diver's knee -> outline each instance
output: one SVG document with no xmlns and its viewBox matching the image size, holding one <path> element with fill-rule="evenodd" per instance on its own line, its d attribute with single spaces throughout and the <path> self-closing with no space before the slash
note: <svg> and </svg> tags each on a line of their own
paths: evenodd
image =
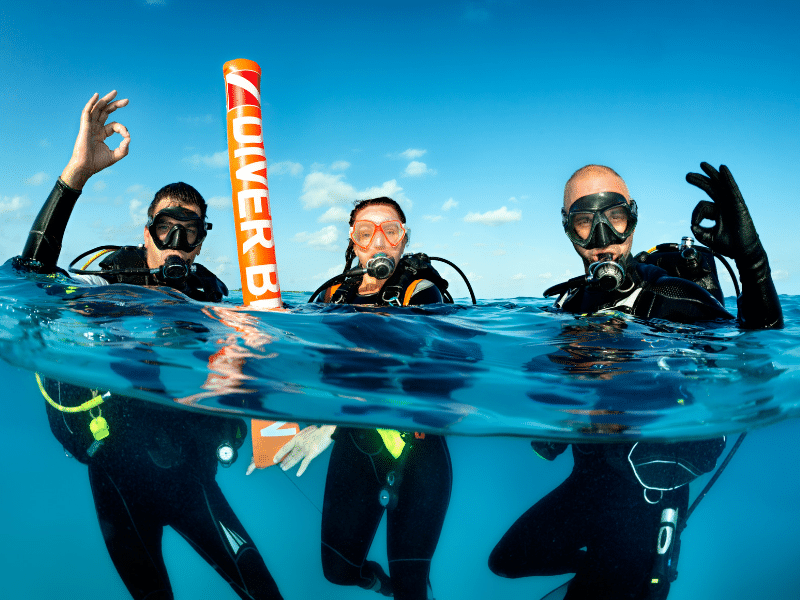
<svg viewBox="0 0 800 600">
<path fill-rule="evenodd" d="M 323 574 L 326 580 L 333 584 L 346 586 L 351 585 L 357 585 L 360 579 L 360 568 L 350 564 L 334 550 L 328 547 L 323 545 L 322 550 L 322 564 Z"/>
<path fill-rule="evenodd" d="M 494 548 L 488 560 L 488 564 L 489 568 L 495 575 L 506 578 L 515 578 L 519 576 L 511 572 L 508 568 L 507 560 L 502 552 L 498 550 L 499 546 Z"/>
</svg>

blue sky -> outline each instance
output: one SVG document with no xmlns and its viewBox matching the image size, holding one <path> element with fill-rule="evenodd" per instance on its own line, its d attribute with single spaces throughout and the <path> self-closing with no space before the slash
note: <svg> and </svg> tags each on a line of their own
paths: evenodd
<svg viewBox="0 0 800 600">
<path fill-rule="evenodd" d="M 728 164 L 739 183 L 769 255 L 779 293 L 800 294 L 800 281 L 789 242 L 796 235 L 777 210 L 796 193 L 800 152 L 800 42 L 795 30 L 800 10 L 791 2 L 711 2 L 707 3 L 459 1 L 451 2 L 194 2 L 110 1 L 4 3 L 0 11 L 0 68 L 5 85 L 0 98 L 0 252 L 4 258 L 19 254 L 34 216 L 71 153 L 81 109 L 92 93 L 117 89 L 132 102 L 116 114 L 133 135 L 129 157 L 89 182 L 68 227 L 61 264 L 95 245 L 139 243 L 145 209 L 157 188 L 179 179 L 196 186 L 209 202 L 213 228 L 199 259 L 234 288 L 239 288 L 227 161 L 222 64 L 234 58 L 248 58 L 261 64 L 265 147 L 280 281 L 283 290 L 312 290 L 342 267 L 347 234 L 346 217 L 354 198 L 388 194 L 403 203 L 409 220 L 412 250 L 448 258 L 463 267 L 480 298 L 540 296 L 546 287 L 579 273 L 582 266 L 562 230 L 559 214 L 563 185 L 573 171 L 588 163 L 606 164 L 620 172 L 641 209 L 634 251 L 687 235 L 692 208 L 704 195 L 683 180 L 702 161 Z M 467 291 L 448 268 L 442 269 L 459 297 Z"/>
</svg>

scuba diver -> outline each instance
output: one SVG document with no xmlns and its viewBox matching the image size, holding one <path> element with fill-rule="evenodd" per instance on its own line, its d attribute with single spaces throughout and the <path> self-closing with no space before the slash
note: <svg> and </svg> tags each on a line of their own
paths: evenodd
<svg viewBox="0 0 800 600">
<path fill-rule="evenodd" d="M 111 393 L 105 393 L 37 376 L 53 433 L 73 456 L 88 466 L 90 484 L 101 531 L 112 562 L 133 598 L 153 600 L 174 598 L 162 554 L 162 528 L 171 525 L 229 584 L 242 599 L 281 599 L 280 593 L 257 548 L 228 503 L 215 479 L 218 463 L 230 466 L 247 433 L 245 421 L 177 409 Z M 76 270 L 68 281 L 99 285 L 117 283 L 169 287 L 196 300 L 218 302 L 228 291 L 223 283 L 195 261 L 210 226 L 206 221 L 206 202 L 196 190 L 183 182 L 162 187 L 150 205 L 143 247 L 117 247 L 101 261 L 99 271 Z M 111 113 L 128 104 L 128 100 L 115 100 L 115 90 L 101 98 L 95 93 L 83 109 L 79 132 L 71 158 L 36 219 L 21 256 L 13 260 L 17 270 L 61 277 L 68 275 L 56 266 L 68 219 L 88 178 L 127 156 L 130 134 L 120 122 L 105 123 Z M 141 390 L 164 391 L 158 377 L 158 366 L 147 347 L 117 352 L 127 361 L 114 366 Z M 104 141 L 117 132 L 124 138 L 113 152 Z"/>
<path fill-rule="evenodd" d="M 431 560 L 439 539 L 450 498 L 452 483 L 451 459 L 444 437 L 422 433 L 325 425 L 307 427 L 281 449 L 274 458 L 285 472 L 302 460 L 297 475 L 302 475 L 310 461 L 335 441 L 329 462 L 323 503 L 321 545 L 323 572 L 328 581 L 340 585 L 354 585 L 402 600 L 424 600 L 431 597 L 429 577 Z M 425 254 L 403 255 L 408 239 L 405 214 L 393 199 L 382 197 L 358 202 L 350 215 L 350 239 L 345 256 L 345 268 L 338 284 L 330 285 L 330 280 L 312 295 L 310 302 L 324 289 L 323 302 L 379 306 L 411 306 L 452 301 L 447 290 L 447 283 L 433 268 Z M 383 514 L 387 512 L 387 547 L 389 577 L 377 562 L 366 559 Z M 454 387 L 463 386 L 463 377 L 449 376 L 438 391 L 443 398 Z M 375 377 L 364 374 L 363 385 L 380 386 Z M 403 386 L 419 386 L 420 382 L 404 381 Z M 322 369 L 335 370 L 337 364 L 329 364 Z M 350 271 L 354 258 L 360 268 Z M 338 362 L 333 355 L 329 363 Z"/>
<path fill-rule="evenodd" d="M 511 578 L 575 573 L 575 577 L 545 598 L 608 600 L 666 598 L 676 572 L 678 536 L 686 522 L 690 480 L 712 470 L 725 445 L 724 438 L 676 443 L 573 443 L 574 469 L 564 482 L 522 515 L 504 535 L 490 554 L 489 565 L 494 574 Z M 589 165 L 576 171 L 565 186 L 562 219 L 564 230 L 584 263 L 586 274 L 546 290 L 545 295 L 556 295 L 555 308 L 575 314 L 623 314 L 683 323 L 733 319 L 720 302 L 722 295 L 706 260 L 687 242 L 680 253 L 671 252 L 658 267 L 647 252 L 631 257 L 633 233 L 638 220 L 637 207 L 623 179 L 607 166 Z M 784 322 L 766 255 L 736 182 L 724 164 L 718 171 L 706 163 L 700 163 L 705 175 L 690 173 L 686 180 L 706 192 L 713 202 L 701 201 L 692 213 L 692 230 L 696 238 L 713 252 L 735 259 L 743 287 L 738 299 L 738 322 L 742 329 L 781 328 Z M 535 440 L 531 446 L 543 459 L 554 460 L 569 444 Z M 705 219 L 715 222 L 709 228 L 700 224 Z"/>
</svg>

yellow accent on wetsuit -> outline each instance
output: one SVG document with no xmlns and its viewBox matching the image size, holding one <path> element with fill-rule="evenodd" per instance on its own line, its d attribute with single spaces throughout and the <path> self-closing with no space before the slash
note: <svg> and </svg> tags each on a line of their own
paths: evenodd
<svg viewBox="0 0 800 600">
<path fill-rule="evenodd" d="M 395 459 L 399 458 L 406 443 L 402 438 L 401 433 L 395 430 L 378 428 L 377 431 L 380 435 L 387 449 Z"/>
</svg>

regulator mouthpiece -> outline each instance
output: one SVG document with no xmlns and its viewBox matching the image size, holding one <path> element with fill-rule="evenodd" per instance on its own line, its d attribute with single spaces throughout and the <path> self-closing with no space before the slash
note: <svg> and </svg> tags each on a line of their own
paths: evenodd
<svg viewBox="0 0 800 600">
<path fill-rule="evenodd" d="M 367 274 L 379 280 L 385 280 L 392 274 L 395 268 L 395 260 L 383 253 L 377 253 L 367 262 L 366 266 Z"/>
<path fill-rule="evenodd" d="M 190 270 L 190 266 L 179 256 L 172 255 L 167 257 L 164 263 L 157 272 L 160 279 L 164 282 L 169 285 L 180 282 L 186 279 Z"/>
<path fill-rule="evenodd" d="M 589 273 L 587 277 L 587 281 L 590 285 L 598 287 L 605 291 L 612 291 L 616 290 L 621 286 L 625 279 L 625 271 L 622 265 L 614 261 L 612 254 L 599 255 L 599 260 L 589 266 Z"/>
</svg>

